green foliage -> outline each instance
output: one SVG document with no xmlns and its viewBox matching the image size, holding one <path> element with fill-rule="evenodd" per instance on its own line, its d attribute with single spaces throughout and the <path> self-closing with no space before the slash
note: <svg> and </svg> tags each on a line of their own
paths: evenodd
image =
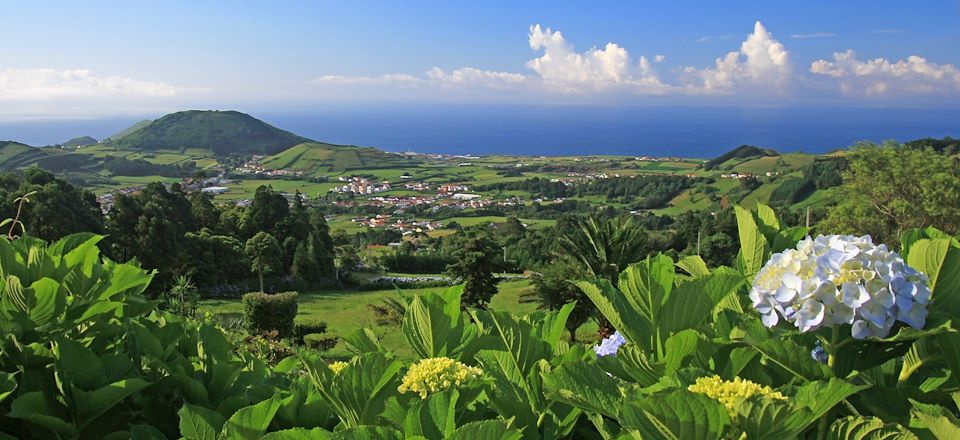
<svg viewBox="0 0 960 440">
<path fill-rule="evenodd" d="M 175 283 L 165 294 L 165 302 L 166 309 L 172 313 L 186 317 L 195 317 L 199 303 L 199 293 L 189 278 L 181 276 L 177 278 Z"/>
<path fill-rule="evenodd" d="M 493 277 L 493 272 L 497 266 L 497 257 L 500 253 L 499 245 L 488 236 L 481 233 L 470 233 L 463 236 L 454 244 L 451 253 L 456 261 L 448 267 L 448 272 L 452 277 L 459 278 L 465 282 L 463 304 L 465 306 L 480 307 L 487 307 L 492 297 L 497 291 L 496 285 L 498 281 Z"/>
<path fill-rule="evenodd" d="M 839 204 L 830 210 L 829 216 L 821 223 L 820 228 L 840 233 L 870 234 L 876 242 L 896 243 L 901 233 L 909 229 L 932 226 L 952 234 L 960 233 L 960 164 L 952 158 L 938 153 L 931 149 L 921 149 L 891 145 L 877 146 L 870 144 L 863 144 L 849 151 L 850 170 L 844 175 L 844 183 L 840 188 Z"/>
<path fill-rule="evenodd" d="M 281 249 L 279 244 L 273 236 L 266 232 L 259 232 L 247 241 L 244 249 L 252 264 L 252 270 L 256 272 L 259 278 L 260 292 L 264 292 L 264 276 L 277 272 L 281 267 Z"/>
<path fill-rule="evenodd" d="M 19 174 L 6 173 L 0 176 L 0 218 L 15 218 L 29 226 L 29 235 L 47 240 L 55 240 L 73 233 L 82 232 L 104 233 L 103 217 L 95 196 L 92 192 L 80 189 L 55 176 L 50 172 L 36 168 L 30 168 Z M 30 194 L 29 198 L 30 202 L 21 206 L 16 200 L 25 194 Z M 8 232 L 4 227 L 4 236 Z"/>
<path fill-rule="evenodd" d="M 0 241 L 0 438 L 183 438 L 187 439 L 416 438 L 547 438 L 800 439 L 955 438 L 960 430 L 958 417 L 960 345 L 953 322 L 960 308 L 956 239 L 936 229 L 912 231 L 902 237 L 907 261 L 930 276 L 933 300 L 925 329 L 899 327 L 886 339 L 853 340 L 763 325 L 745 298 L 752 277 L 773 253 L 791 246 L 808 231 L 785 226 L 772 209 L 762 205 L 755 211 L 735 210 L 742 246 L 736 269 L 710 266 L 701 257 L 689 256 L 677 261 L 661 253 L 626 265 L 610 279 L 607 274 L 576 282 L 583 295 L 628 341 L 613 355 L 597 357 L 588 345 L 562 339 L 576 306 L 570 303 L 524 315 L 466 307 L 464 287 L 420 295 L 399 294 L 403 312 L 401 331 L 416 359 L 446 357 L 483 371 L 466 383 L 439 383 L 426 395 L 400 391 L 413 362 L 385 349 L 374 330 L 363 329 L 343 337 L 354 357 L 331 364 L 311 350 L 292 351 L 283 341 L 229 334 L 210 324 L 158 310 L 159 303 L 142 297 L 153 275 L 131 263 L 119 264 L 99 256 L 100 235 L 73 235 L 51 244 L 30 237 Z M 254 330 L 301 337 L 310 346 L 326 327 L 313 321 L 294 324 L 296 295 L 254 293 L 243 299 Z M 819 340 L 831 354 L 826 366 L 811 358 L 810 350 Z M 702 388 L 698 379 L 715 375 L 713 389 Z M 416 380 L 429 381 L 431 372 L 418 371 Z"/>
<path fill-rule="evenodd" d="M 244 319 L 247 329 L 254 334 L 262 334 L 276 331 L 279 337 L 284 338 L 294 335 L 294 320 L 298 310 L 297 293 L 291 292 L 268 294 L 261 292 L 253 292 L 244 295 L 242 299 Z"/>
</svg>

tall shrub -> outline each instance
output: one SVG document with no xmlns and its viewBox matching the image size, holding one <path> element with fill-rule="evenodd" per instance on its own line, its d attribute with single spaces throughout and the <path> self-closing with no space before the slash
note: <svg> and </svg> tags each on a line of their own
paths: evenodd
<svg viewBox="0 0 960 440">
<path fill-rule="evenodd" d="M 294 334 L 294 320 L 298 310 L 297 293 L 291 292 L 272 294 L 266 294 L 262 292 L 253 292 L 243 296 L 242 300 L 245 325 L 251 333 L 263 333 L 276 331 L 279 337 L 288 337 Z"/>
</svg>

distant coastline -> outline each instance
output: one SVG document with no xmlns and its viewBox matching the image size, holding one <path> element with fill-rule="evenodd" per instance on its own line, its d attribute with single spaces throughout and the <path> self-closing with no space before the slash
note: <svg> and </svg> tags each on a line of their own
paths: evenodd
<svg viewBox="0 0 960 440">
<path fill-rule="evenodd" d="M 643 107 L 482 106 L 453 105 L 419 106 L 382 105 L 371 107 L 356 107 L 285 111 L 257 111 L 265 121 L 283 129 L 326 142 L 376 147 L 385 151 L 475 155 L 504 154 L 535 156 L 595 155 L 712 157 L 740 144 L 760 145 L 784 152 L 799 151 L 821 153 L 848 146 L 859 140 L 879 142 L 887 139 L 906 140 L 924 137 L 960 136 L 960 108 L 803 108 Z M 128 117 L 58 121 L 0 122 L 0 139 L 21 141 L 36 146 L 56 143 L 72 137 L 88 135 L 100 139 L 143 119 L 143 115 Z"/>
</svg>

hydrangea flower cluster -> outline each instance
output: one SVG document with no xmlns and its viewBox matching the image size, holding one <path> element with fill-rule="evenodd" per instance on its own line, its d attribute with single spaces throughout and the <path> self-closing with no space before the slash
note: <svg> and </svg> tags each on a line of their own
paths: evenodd
<svg viewBox="0 0 960 440">
<path fill-rule="evenodd" d="M 889 250 L 884 244 L 874 245 L 870 236 L 856 237 L 849 235 L 821 235 L 814 239 L 807 237 L 794 248 L 773 255 L 756 276 L 750 295 L 754 308 L 761 314 L 764 325 L 774 327 L 782 316 L 803 332 L 845 324 L 852 324 L 852 337 L 859 339 L 874 337 L 886 337 L 897 319 L 919 330 L 924 326 L 927 313 L 926 306 L 931 296 L 927 276 L 907 265 L 899 254 Z"/>
<path fill-rule="evenodd" d="M 422 399 L 426 399 L 429 394 L 446 390 L 454 386 L 460 386 L 478 377 L 484 372 L 479 368 L 470 366 L 446 357 L 439 357 L 420 360 L 409 368 L 402 380 L 402 384 L 397 388 L 400 393 L 413 392 L 419 393 Z"/>
<path fill-rule="evenodd" d="M 336 361 L 332 363 L 327 366 L 332 370 L 334 374 L 339 375 L 349 364 L 349 363 L 341 361 Z"/>
<path fill-rule="evenodd" d="M 614 333 L 601 341 L 598 345 L 594 347 L 597 357 L 601 357 L 611 355 L 615 355 L 621 346 L 627 342 L 625 338 L 617 330 Z"/>
<path fill-rule="evenodd" d="M 722 403 L 731 415 L 735 415 L 735 406 L 740 402 L 745 399 L 758 395 L 773 399 L 782 400 L 788 400 L 785 396 L 779 392 L 774 390 L 768 386 L 762 386 L 751 381 L 737 377 L 732 381 L 723 381 L 719 375 L 705 377 L 701 377 L 696 380 L 695 384 L 689 386 L 688 390 L 695 393 L 703 394 Z"/>
</svg>

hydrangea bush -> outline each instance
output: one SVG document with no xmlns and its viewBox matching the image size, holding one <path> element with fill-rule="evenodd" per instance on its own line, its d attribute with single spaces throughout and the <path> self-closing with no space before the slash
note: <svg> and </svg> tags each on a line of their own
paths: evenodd
<svg viewBox="0 0 960 440">
<path fill-rule="evenodd" d="M 480 376 L 483 371 L 479 368 L 469 366 L 461 362 L 445 357 L 422 359 L 411 366 L 403 378 L 398 390 L 402 393 L 411 392 L 419 394 L 422 399 L 426 399 L 429 394 L 460 386 Z"/>
<path fill-rule="evenodd" d="M 926 307 L 931 297 L 927 276 L 907 265 L 898 253 L 890 250 L 883 244 L 875 245 L 869 236 L 856 237 L 849 235 L 820 235 L 814 239 L 809 237 L 799 242 L 795 248 L 774 254 L 759 272 L 754 280 L 750 295 L 753 306 L 761 315 L 764 324 L 769 327 L 777 325 L 781 317 L 794 325 L 802 332 L 814 331 L 820 328 L 851 324 L 851 335 L 857 339 L 887 336 L 897 320 L 917 329 L 923 328 L 928 313 Z"/>
<path fill-rule="evenodd" d="M 960 313 L 960 242 L 937 230 L 906 231 L 899 254 L 864 237 L 830 236 L 807 238 L 809 229 L 782 227 L 770 208 L 761 206 L 756 213 L 736 208 L 741 245 L 736 267 L 709 268 L 697 255 L 675 260 L 661 253 L 626 267 L 615 284 L 604 278 L 575 283 L 617 332 L 599 342 L 565 340 L 566 324 L 574 305 L 522 315 L 461 307 L 462 288 L 407 296 L 401 330 L 409 349 L 400 355 L 384 348 L 377 333 L 367 328 L 341 337 L 353 356 L 347 361 L 330 362 L 307 350 L 270 365 L 236 346 L 217 327 L 158 312 L 140 294 L 150 277 L 134 266 L 98 260 L 96 238 L 78 236 L 47 246 L 44 242 L 0 240 L 0 330 L 0 432 L 0 438 L 347 438 L 550 439 L 579 438 L 780 439 L 957 438 L 960 388 L 960 336 L 953 322 Z"/>
<path fill-rule="evenodd" d="M 767 386 L 763 386 L 736 376 L 732 381 L 725 381 L 718 375 L 699 377 L 694 384 L 688 386 L 688 391 L 703 394 L 722 403 L 730 414 L 734 415 L 736 405 L 746 399 L 756 396 L 777 400 L 786 401 L 787 397 Z"/>
</svg>

